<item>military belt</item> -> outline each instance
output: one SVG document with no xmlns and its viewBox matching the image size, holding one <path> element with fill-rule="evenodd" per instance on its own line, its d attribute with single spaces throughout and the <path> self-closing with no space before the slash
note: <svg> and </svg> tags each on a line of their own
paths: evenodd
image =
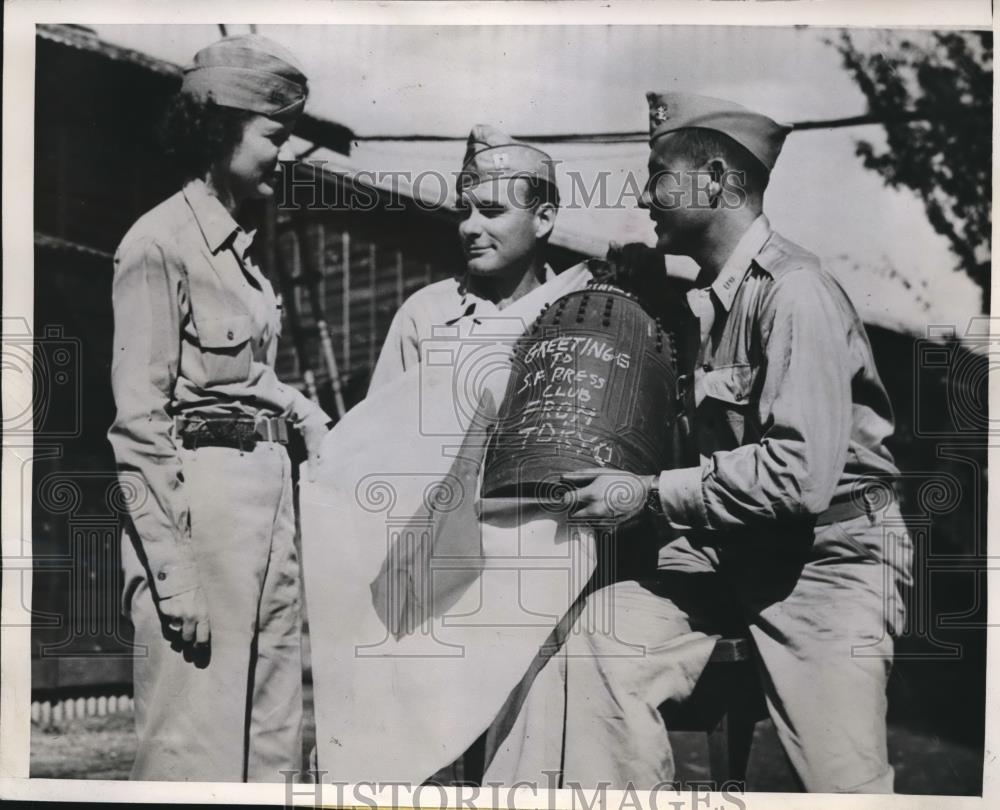
<svg viewBox="0 0 1000 810">
<path fill-rule="evenodd" d="M 236 448 L 242 451 L 253 450 L 257 443 L 261 441 L 287 444 L 289 435 L 288 420 L 280 417 L 201 417 L 179 416 L 174 419 L 174 430 L 185 448 L 190 449 L 206 446 Z"/>
</svg>

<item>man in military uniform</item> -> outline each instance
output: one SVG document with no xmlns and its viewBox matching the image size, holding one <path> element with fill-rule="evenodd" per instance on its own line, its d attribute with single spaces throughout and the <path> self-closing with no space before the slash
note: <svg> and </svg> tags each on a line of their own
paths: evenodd
<svg viewBox="0 0 1000 810">
<path fill-rule="evenodd" d="M 499 554 L 507 567 L 520 530 L 501 508 L 479 509 L 477 478 L 484 452 L 481 428 L 502 398 L 514 345 L 526 327 L 558 296 L 583 288 L 592 276 L 584 264 L 555 275 L 544 263 L 544 251 L 555 220 L 558 199 L 553 161 L 547 154 L 482 124 L 473 127 L 458 179 L 459 204 L 465 215 L 458 229 L 467 261 L 463 275 L 430 285 L 408 299 L 396 315 L 375 370 L 369 395 L 331 432 L 317 484 L 302 489 L 302 532 L 310 610 L 346 618 L 337 632 L 313 633 L 312 654 L 316 704 L 318 765 L 338 778 L 356 782 L 375 778 L 419 782 L 430 776 L 447 783 L 468 775 L 460 751 L 481 734 L 548 630 L 531 621 L 501 634 L 503 649 L 497 650 L 498 635 L 492 627 L 451 625 L 445 614 L 475 593 L 478 615 L 510 617 L 509 593 L 499 586 L 484 562 Z M 563 525 L 526 510 L 517 518 L 531 524 L 529 549 L 564 554 L 571 542 Z M 457 628 L 467 655 L 446 661 L 414 651 L 424 638 L 439 649 L 435 634 L 422 629 L 442 622 Z M 576 591 L 550 589 L 533 604 L 552 605 L 552 616 L 562 613 Z M 356 650 L 380 638 L 378 657 L 359 667 Z M 370 498 L 376 490 L 391 493 L 391 520 Z M 423 363 L 432 339 L 435 351 L 449 354 L 451 363 Z M 473 393 L 463 406 L 456 407 L 455 394 Z M 488 352 L 479 353 L 481 337 L 488 336 Z M 447 491 L 456 497 L 447 504 L 439 497 Z M 339 697 L 352 695 L 349 708 Z"/>
<path fill-rule="evenodd" d="M 490 125 L 478 124 L 471 130 L 458 182 L 459 207 L 465 215 L 458 228 L 467 271 L 460 277 L 434 282 L 410 296 L 394 317 L 373 373 L 370 387 L 373 391 L 419 363 L 421 342 L 432 337 L 434 326 L 450 325 L 466 315 L 479 318 L 494 316 L 509 304 L 555 276 L 544 260 L 544 252 L 555 221 L 559 202 L 554 163 L 550 156 L 537 148 L 515 140 Z"/>
<path fill-rule="evenodd" d="M 486 780 L 548 782 L 552 771 L 561 773 L 562 783 L 651 789 L 675 776 L 668 735 L 658 708 L 665 701 L 687 698 L 709 658 L 727 611 L 745 623 L 756 648 L 769 710 L 781 741 L 805 790 L 824 792 L 892 792 L 893 774 L 886 752 L 886 688 L 895 634 L 903 625 L 899 588 L 910 584 L 910 544 L 891 494 L 896 467 L 885 445 L 894 421 L 861 320 L 844 291 L 813 255 L 773 231 L 762 210 L 764 191 L 788 130 L 766 117 L 727 101 L 676 93 L 650 93 L 650 175 L 641 201 L 655 223 L 658 252 L 692 256 L 702 269 L 688 300 L 701 325 L 701 345 L 695 377 L 696 435 L 701 464 L 648 477 L 600 469 L 567 475 L 578 518 L 627 522 L 644 513 L 672 533 L 647 579 L 617 582 L 590 596 L 610 606 L 611 632 L 590 626 L 586 609 L 566 636 L 561 652 L 534 679 L 513 717 L 495 725 Z M 633 497 L 614 497 L 625 484 Z"/>
</svg>

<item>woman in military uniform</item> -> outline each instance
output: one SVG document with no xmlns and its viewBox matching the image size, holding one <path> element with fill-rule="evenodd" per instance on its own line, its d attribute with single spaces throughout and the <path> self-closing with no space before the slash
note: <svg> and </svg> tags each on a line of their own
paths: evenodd
<svg viewBox="0 0 1000 810">
<path fill-rule="evenodd" d="M 284 446 L 291 428 L 301 431 L 314 464 L 330 419 L 299 391 L 278 381 L 273 368 L 280 326 L 280 308 L 271 286 L 249 255 L 253 233 L 244 231 L 235 217 L 246 200 L 274 195 L 283 148 L 305 104 L 308 82 L 292 53 L 257 34 L 223 39 L 198 52 L 164 121 L 166 149 L 183 171 L 183 188 L 137 220 L 117 249 L 113 287 L 115 328 L 112 378 L 117 414 L 109 433 L 123 485 L 132 494 L 129 525 L 123 542 L 124 608 L 135 625 L 134 690 L 139 744 L 132 775 L 137 780 L 284 781 L 281 770 L 301 768 L 300 568 L 295 547 L 290 462 Z"/>
</svg>

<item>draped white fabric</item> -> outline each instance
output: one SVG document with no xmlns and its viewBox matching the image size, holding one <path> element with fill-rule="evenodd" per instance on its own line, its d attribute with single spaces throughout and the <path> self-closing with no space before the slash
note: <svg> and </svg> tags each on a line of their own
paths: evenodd
<svg viewBox="0 0 1000 810">
<path fill-rule="evenodd" d="M 508 383 L 511 347 L 547 304 L 585 285 L 591 276 L 582 264 L 563 273 L 489 319 L 466 319 L 440 330 L 422 348 L 422 363 L 354 408 L 328 436 L 316 483 L 301 477 L 300 501 L 304 575 L 310 628 L 319 767 L 324 780 L 421 782 L 461 754 L 491 722 L 553 628 L 588 580 L 594 565 L 594 532 L 567 522 L 565 513 L 544 506 L 479 500 L 478 483 L 490 424 Z"/>
</svg>

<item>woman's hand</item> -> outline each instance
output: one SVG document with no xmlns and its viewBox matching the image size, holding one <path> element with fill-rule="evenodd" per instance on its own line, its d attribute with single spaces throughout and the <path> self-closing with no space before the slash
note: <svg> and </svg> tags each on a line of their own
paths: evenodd
<svg viewBox="0 0 1000 810">
<path fill-rule="evenodd" d="M 655 479 L 654 475 L 641 476 L 628 472 L 604 468 L 593 468 L 564 474 L 560 479 L 575 488 L 564 495 L 564 505 L 575 507 L 571 513 L 572 518 L 586 518 L 624 523 L 640 515 L 644 510 L 647 498 Z"/>
<path fill-rule="evenodd" d="M 170 629 L 179 633 L 185 643 L 193 642 L 198 645 L 207 645 L 210 640 L 211 631 L 207 603 L 200 585 L 196 585 L 193 589 L 161 599 L 158 606 L 161 614 L 165 616 Z"/>
<path fill-rule="evenodd" d="M 307 452 L 308 474 L 308 481 L 315 481 L 322 460 L 321 455 L 322 444 L 330 430 L 333 422 L 323 411 L 319 410 L 300 424 L 299 429 L 305 443 Z"/>
</svg>

